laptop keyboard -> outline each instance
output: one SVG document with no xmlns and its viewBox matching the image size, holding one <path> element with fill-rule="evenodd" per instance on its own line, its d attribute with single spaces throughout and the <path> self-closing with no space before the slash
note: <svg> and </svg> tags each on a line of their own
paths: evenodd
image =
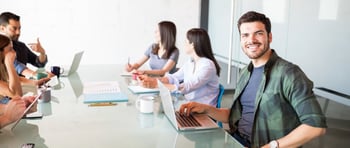
<svg viewBox="0 0 350 148">
<path fill-rule="evenodd" d="M 183 127 L 198 127 L 202 125 L 191 115 L 189 116 L 186 116 L 182 114 L 180 114 L 177 110 L 176 113 L 176 118 L 179 124 Z"/>
</svg>

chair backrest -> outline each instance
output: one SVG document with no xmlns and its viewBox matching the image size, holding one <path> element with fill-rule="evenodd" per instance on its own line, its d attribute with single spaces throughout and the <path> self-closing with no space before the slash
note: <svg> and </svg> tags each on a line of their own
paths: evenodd
<svg viewBox="0 0 350 148">
<path fill-rule="evenodd" d="M 215 107 L 220 108 L 221 108 L 222 96 L 223 98 L 224 90 L 224 86 L 221 84 L 219 84 L 219 93 L 217 101 L 217 106 Z M 217 122 L 218 126 L 222 128 L 223 126 L 221 122 Z"/>
<path fill-rule="evenodd" d="M 221 84 L 219 84 L 219 93 L 217 101 L 217 106 L 215 107 L 220 108 L 221 107 L 221 103 L 224 92 L 224 86 Z"/>
</svg>

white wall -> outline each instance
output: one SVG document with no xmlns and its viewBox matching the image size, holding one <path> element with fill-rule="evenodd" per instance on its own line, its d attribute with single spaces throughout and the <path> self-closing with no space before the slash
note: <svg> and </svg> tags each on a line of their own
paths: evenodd
<svg viewBox="0 0 350 148">
<path fill-rule="evenodd" d="M 48 0 L 7 0 L 1 4 L 0 12 L 9 11 L 21 16 L 22 31 L 20 39 L 26 43 L 35 41 L 36 37 L 40 37 L 40 41 L 46 50 L 49 57 L 49 62 L 47 66 L 54 65 L 64 65 L 70 63 L 73 56 L 74 51 L 85 50 L 85 53 L 83 57 L 82 64 L 123 64 L 127 62 L 128 56 L 130 56 L 132 61 L 136 60 L 141 57 L 148 46 L 154 42 L 154 31 L 157 26 L 157 23 L 163 20 L 171 20 L 177 25 L 177 45 L 180 50 L 180 56 L 179 67 L 188 58 L 183 52 L 186 31 L 191 28 L 199 26 L 200 6 L 200 0 Z"/>
<path fill-rule="evenodd" d="M 350 29 L 349 30 L 350 22 L 350 0 L 264 0 L 260 1 L 254 0 L 226 0 L 224 1 L 210 1 L 209 12 L 209 22 L 208 26 L 209 34 L 212 38 L 212 44 L 216 54 L 224 57 L 224 62 L 228 60 L 229 51 L 232 51 L 232 60 L 238 61 L 233 64 L 240 66 L 238 63 L 249 63 L 250 59 L 243 53 L 240 46 L 238 30 L 236 26 L 239 17 L 244 13 L 252 10 L 264 13 L 271 19 L 273 40 L 272 38 L 271 48 L 275 49 L 278 55 L 298 65 L 314 83 L 314 87 L 322 87 L 346 94 L 350 96 L 350 79 L 348 75 L 350 73 L 349 62 L 350 64 L 348 41 L 349 43 Z M 214 17 L 230 12 L 233 14 L 233 24 L 230 24 L 227 17 Z M 230 35 L 230 29 L 234 28 L 232 40 L 226 40 Z M 232 49 L 228 48 L 232 42 Z"/>
</svg>

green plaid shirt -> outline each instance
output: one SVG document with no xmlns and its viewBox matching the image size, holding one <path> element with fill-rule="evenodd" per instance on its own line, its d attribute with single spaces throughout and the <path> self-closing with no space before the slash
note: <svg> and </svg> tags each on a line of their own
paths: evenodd
<svg viewBox="0 0 350 148">
<path fill-rule="evenodd" d="M 324 128 L 327 127 L 326 123 L 326 119 L 313 92 L 313 82 L 307 78 L 307 77 L 299 67 L 281 58 L 272 49 L 272 54 L 268 62 L 266 63 L 263 77 L 256 96 L 255 107 L 255 114 L 252 131 L 251 140 L 252 147 L 259 147 L 270 142 L 271 141 L 283 137 L 302 124 L 306 124 L 315 127 L 320 127 Z M 234 132 L 237 128 L 238 122 L 241 118 L 242 107 L 240 101 L 240 96 L 248 82 L 253 66 L 251 62 L 249 65 L 242 70 L 234 95 L 234 102 L 231 108 L 230 116 L 229 120 L 231 132 Z"/>
</svg>

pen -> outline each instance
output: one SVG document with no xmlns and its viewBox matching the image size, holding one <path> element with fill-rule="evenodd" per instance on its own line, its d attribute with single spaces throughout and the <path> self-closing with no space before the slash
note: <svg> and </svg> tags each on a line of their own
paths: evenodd
<svg viewBox="0 0 350 148">
<path fill-rule="evenodd" d="M 103 103 L 93 103 L 88 105 L 92 107 L 99 106 L 113 106 L 117 105 L 117 103 L 107 102 Z"/>
<path fill-rule="evenodd" d="M 128 65 L 130 65 L 130 57 L 128 57 Z"/>
</svg>

